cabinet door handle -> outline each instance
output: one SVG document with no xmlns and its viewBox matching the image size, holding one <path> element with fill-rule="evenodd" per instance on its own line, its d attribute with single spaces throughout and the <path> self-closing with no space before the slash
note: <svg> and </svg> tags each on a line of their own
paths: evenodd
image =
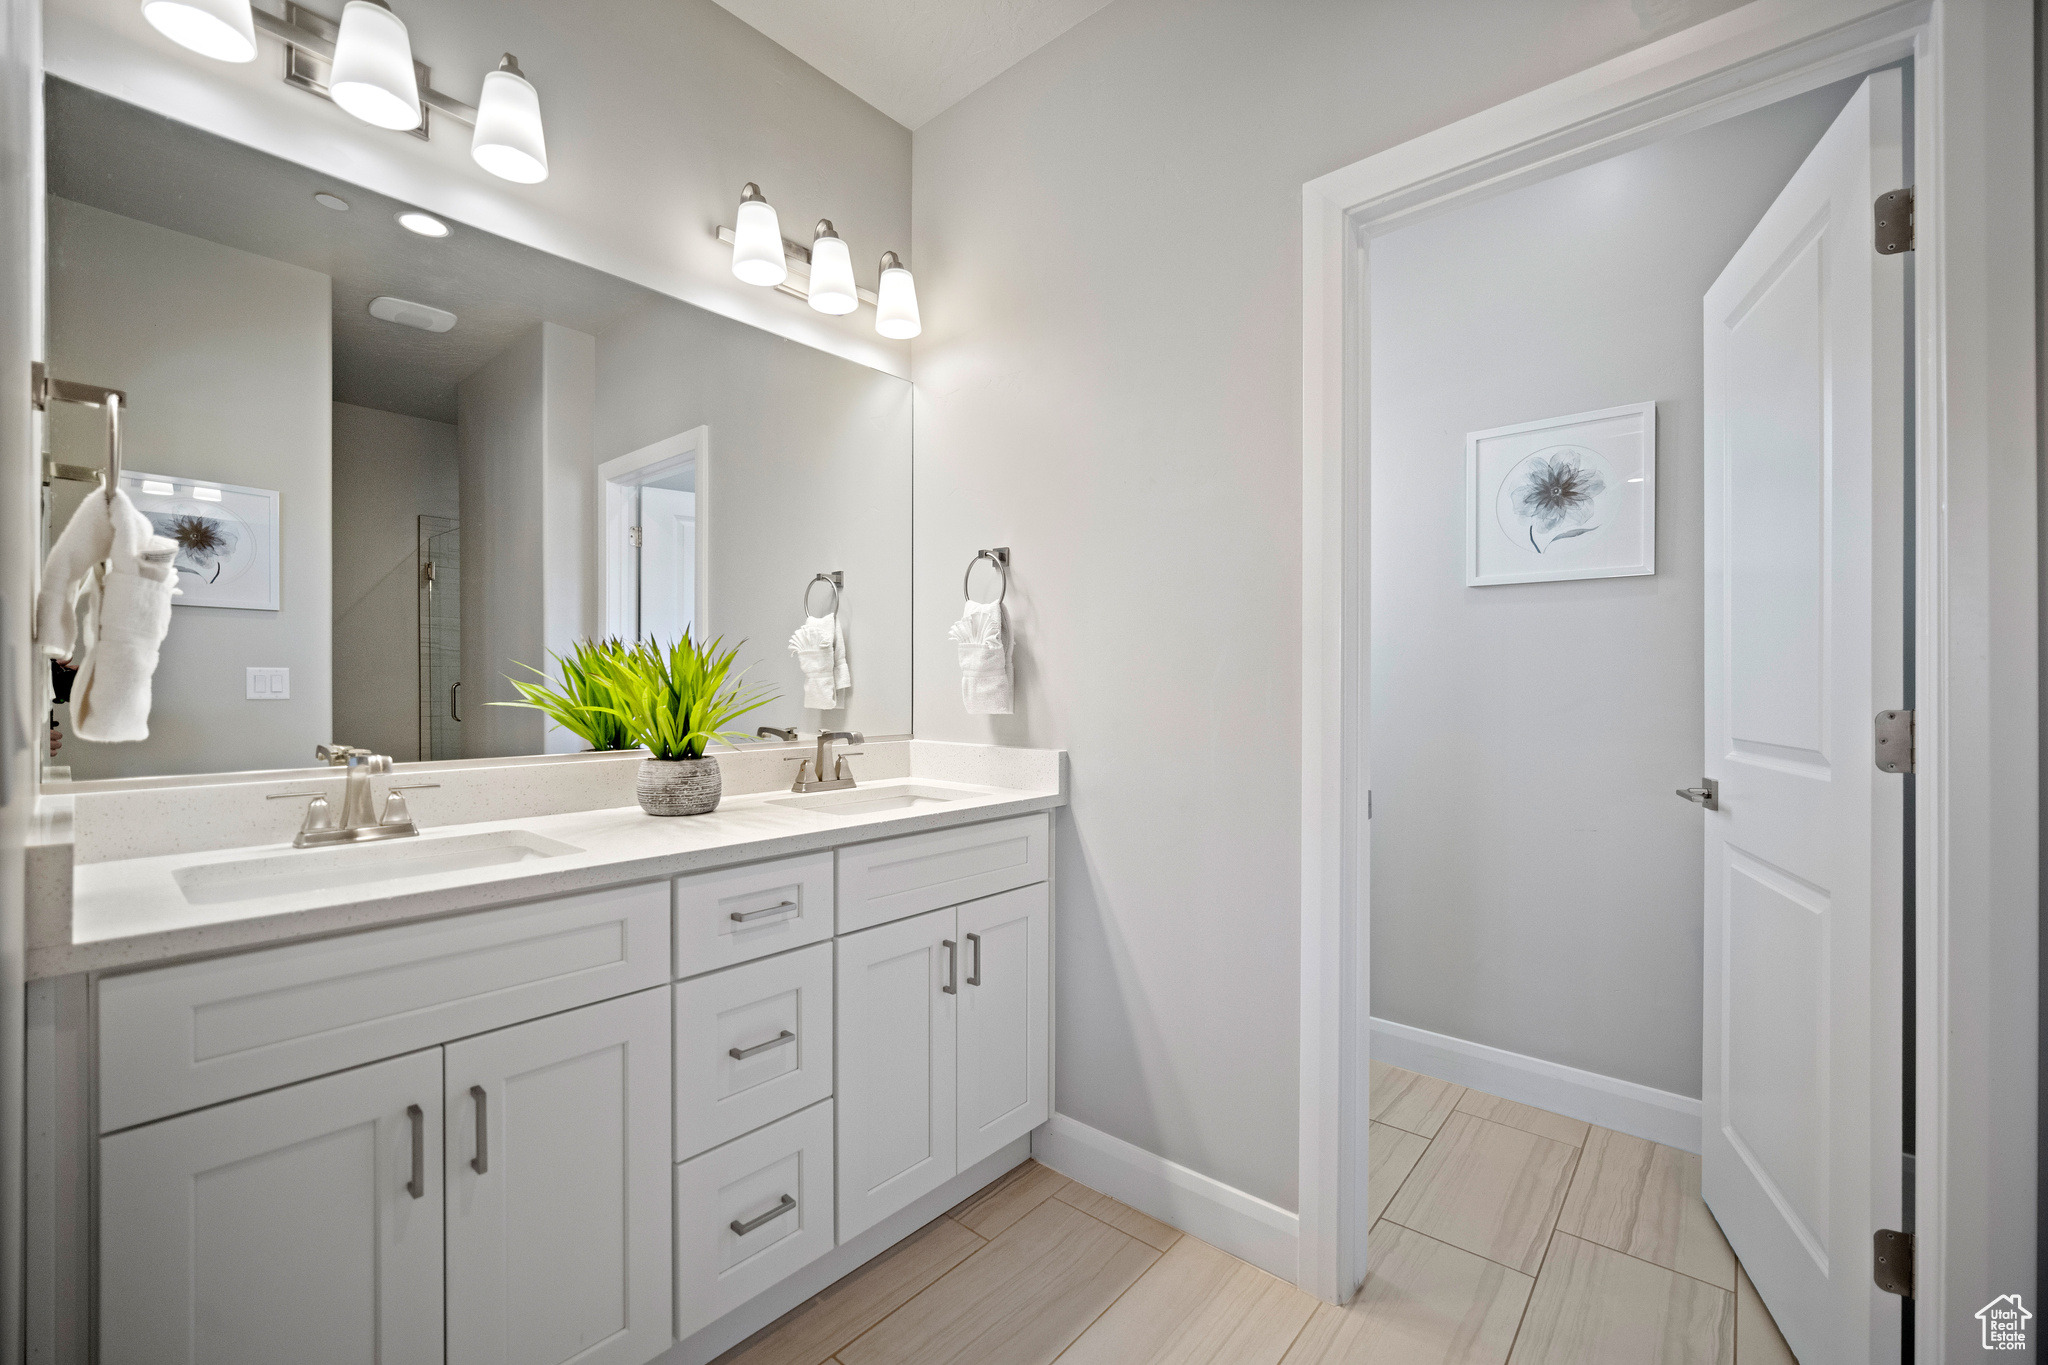
<svg viewBox="0 0 2048 1365">
<path fill-rule="evenodd" d="M 451 719 L 456 722 L 461 722 L 461 717 L 459 711 L 459 689 L 461 685 L 459 680 L 452 683 L 450 687 L 450 705 Z"/>
<path fill-rule="evenodd" d="M 482 1175 L 488 1172 L 488 1144 L 487 1099 L 485 1088 L 474 1084 L 469 1090 L 474 1102 L 475 1118 L 475 1139 L 476 1153 L 470 1163 L 475 1173 Z"/>
<path fill-rule="evenodd" d="M 420 1105 L 408 1105 L 407 1112 L 411 1133 L 411 1176 L 405 1187 L 410 1196 L 416 1200 L 423 1198 L 425 1193 L 425 1176 L 424 1113 Z"/>
<path fill-rule="evenodd" d="M 943 940 L 942 944 L 948 953 L 947 984 L 941 988 L 944 993 L 957 994 L 958 982 L 958 953 L 957 944 L 952 940 Z"/>
<path fill-rule="evenodd" d="M 744 912 L 730 912 L 730 919 L 735 922 L 745 923 L 759 917 L 798 908 L 797 902 L 786 900 L 775 905 Z"/>
<path fill-rule="evenodd" d="M 969 933 L 964 936 L 973 947 L 971 973 L 966 980 L 968 985 L 977 987 L 982 984 L 981 937 L 978 933 Z"/>
<path fill-rule="evenodd" d="M 796 1201 L 787 1194 L 783 1194 L 776 1206 L 764 1213 L 744 1222 L 737 1220 L 730 1221 L 729 1226 L 735 1234 L 743 1236 L 788 1212 L 796 1208 Z"/>
<path fill-rule="evenodd" d="M 743 1060 L 767 1050 L 781 1046 L 794 1040 L 796 1035 L 791 1031 L 783 1030 L 776 1037 L 745 1048 L 728 1048 L 728 1055 L 736 1060 Z"/>
</svg>

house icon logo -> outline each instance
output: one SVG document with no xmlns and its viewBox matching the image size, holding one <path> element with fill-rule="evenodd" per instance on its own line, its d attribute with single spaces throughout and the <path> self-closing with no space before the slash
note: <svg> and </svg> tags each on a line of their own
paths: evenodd
<svg viewBox="0 0 2048 1365">
<path fill-rule="evenodd" d="M 2034 1315 L 2024 1307 L 2019 1293 L 1999 1296 L 1974 1315 L 1982 1325 L 1982 1346 L 1987 1351 L 2025 1351 L 2027 1347 L 2027 1324 Z"/>
</svg>

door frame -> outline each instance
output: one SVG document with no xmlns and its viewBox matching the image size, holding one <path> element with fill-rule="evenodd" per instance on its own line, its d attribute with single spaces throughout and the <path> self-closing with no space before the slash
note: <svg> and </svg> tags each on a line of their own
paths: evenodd
<svg viewBox="0 0 2048 1365">
<path fill-rule="evenodd" d="M 692 628 L 698 639 L 708 639 L 708 604 L 709 526 L 707 515 L 711 478 L 711 445 L 708 425 L 701 425 L 601 463 L 596 471 L 598 524 L 595 546 L 599 560 L 600 612 L 603 635 L 627 639 L 632 635 L 635 616 L 624 597 L 629 585 L 637 585 L 637 561 L 628 569 L 625 530 L 630 524 L 626 485 L 645 481 L 629 477 L 684 464 L 694 466 L 695 544 L 695 585 Z"/>
<path fill-rule="evenodd" d="M 1914 60 L 1916 476 L 1917 902 L 1917 1359 L 1930 1363 L 1974 1345 L 1975 1305 L 2033 1285 L 2038 798 L 2033 13 L 2023 0 L 1759 0 L 1306 183 L 1303 188 L 1300 1220 L 1298 1283 L 1331 1303 L 1348 1300 L 1366 1273 L 1365 1151 L 1369 1104 L 1369 666 L 1370 360 L 1367 248 L 1370 236 L 1909 57 Z"/>
</svg>

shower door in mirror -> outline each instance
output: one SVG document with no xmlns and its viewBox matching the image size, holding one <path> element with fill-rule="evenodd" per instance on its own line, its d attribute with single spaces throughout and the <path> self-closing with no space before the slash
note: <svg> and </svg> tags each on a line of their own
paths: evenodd
<svg viewBox="0 0 2048 1365">
<path fill-rule="evenodd" d="M 423 761 L 462 757 L 460 734 L 460 523 L 454 518 L 421 514 L 418 519 L 419 599 L 419 756 Z"/>
</svg>

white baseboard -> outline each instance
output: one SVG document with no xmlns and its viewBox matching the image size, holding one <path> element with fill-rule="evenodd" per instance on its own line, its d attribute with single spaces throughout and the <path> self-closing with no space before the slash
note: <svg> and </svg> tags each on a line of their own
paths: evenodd
<svg viewBox="0 0 2048 1365">
<path fill-rule="evenodd" d="M 1292 1283 L 1297 1279 L 1298 1215 L 1058 1113 L 1033 1133 L 1033 1157 L 1048 1167 Z"/>
<path fill-rule="evenodd" d="M 1371 1054 L 1373 1059 L 1697 1154 L 1702 1146 L 1702 1102 L 1639 1084 L 1376 1018 L 1371 1020 Z"/>
</svg>

